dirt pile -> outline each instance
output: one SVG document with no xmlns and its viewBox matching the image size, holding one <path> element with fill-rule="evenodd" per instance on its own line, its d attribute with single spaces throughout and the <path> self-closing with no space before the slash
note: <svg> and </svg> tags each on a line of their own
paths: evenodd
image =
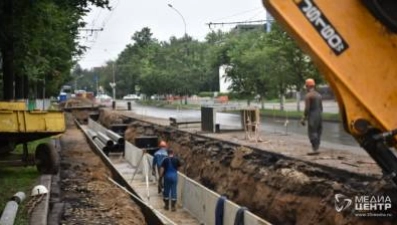
<svg viewBox="0 0 397 225">
<path fill-rule="evenodd" d="M 93 153 L 88 145 L 82 132 L 75 127 L 69 115 L 68 118 L 68 129 L 61 139 L 61 144 L 62 148 L 61 155 L 61 201 L 65 203 L 61 224 L 123 224 L 127 225 L 134 224 L 138 225 L 145 224 L 145 219 L 139 207 L 131 200 L 130 196 L 118 188 L 107 179 L 110 173 L 97 155 Z"/>
<path fill-rule="evenodd" d="M 116 113 L 112 113 L 107 110 L 103 109 L 101 109 L 99 113 L 99 122 L 106 127 L 109 128 L 114 124 L 122 124 L 127 123 L 132 120 L 126 116 L 121 115 Z"/>
<path fill-rule="evenodd" d="M 63 108 L 74 107 L 83 107 L 94 106 L 96 105 L 95 102 L 90 99 L 81 97 L 76 97 L 72 98 L 61 104 L 65 107 Z"/>
<path fill-rule="evenodd" d="M 87 98 L 80 97 L 76 97 L 68 100 L 59 104 L 59 107 L 64 110 L 72 113 L 72 114 L 75 118 L 77 120 L 81 123 L 85 123 L 87 122 L 89 117 L 94 115 L 98 115 L 98 110 L 97 110 L 99 106 L 94 102 L 91 100 Z"/>
<path fill-rule="evenodd" d="M 249 148 L 232 143 L 176 130 L 175 128 L 161 126 L 137 120 L 129 125 L 124 138 L 133 142 L 135 136 L 156 135 L 163 139 L 167 140 L 170 146 L 185 162 L 182 172 L 211 189 L 226 196 L 238 204 L 248 207 L 249 210 L 275 224 L 397 224 L 396 209 L 397 205 L 393 205 L 393 209 L 386 212 L 392 215 L 384 218 L 372 217 L 362 217 L 356 216 L 357 212 L 351 207 L 341 212 L 335 211 L 335 194 L 342 194 L 352 199 L 356 196 L 390 196 L 393 202 L 397 202 L 397 194 L 390 183 L 381 181 L 376 177 L 361 175 L 330 167 L 320 165 L 287 157 L 283 155 L 261 149 Z"/>
</svg>

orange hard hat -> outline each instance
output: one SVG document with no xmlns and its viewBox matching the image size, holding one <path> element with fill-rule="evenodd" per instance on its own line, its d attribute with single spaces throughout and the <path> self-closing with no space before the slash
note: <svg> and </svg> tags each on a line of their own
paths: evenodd
<svg viewBox="0 0 397 225">
<path fill-rule="evenodd" d="M 161 141 L 159 145 L 161 147 L 166 147 L 167 145 L 165 141 Z"/>
<path fill-rule="evenodd" d="M 307 80 L 306 78 L 305 84 L 306 86 L 310 86 L 311 87 L 315 86 L 315 82 L 314 79 L 310 78 L 308 78 Z"/>
</svg>

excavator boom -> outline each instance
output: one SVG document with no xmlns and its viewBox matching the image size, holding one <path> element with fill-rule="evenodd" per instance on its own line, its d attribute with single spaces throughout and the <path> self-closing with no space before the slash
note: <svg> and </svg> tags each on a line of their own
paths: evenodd
<svg viewBox="0 0 397 225">
<path fill-rule="evenodd" d="M 389 147 L 396 147 L 396 138 L 397 118 L 395 110 L 397 109 L 397 62 L 397 17 L 395 13 L 397 9 L 397 3 L 393 0 L 263 0 L 264 6 L 286 30 L 311 57 L 333 90 L 338 102 L 345 130 L 352 135 L 377 163 L 382 168 L 386 175 L 391 177 L 397 184 L 397 158 Z"/>
</svg>

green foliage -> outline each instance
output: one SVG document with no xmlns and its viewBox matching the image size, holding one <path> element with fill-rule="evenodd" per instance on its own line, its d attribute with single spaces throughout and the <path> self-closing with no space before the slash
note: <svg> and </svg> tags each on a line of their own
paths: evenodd
<svg viewBox="0 0 397 225">
<path fill-rule="evenodd" d="M 277 98 L 284 95 L 290 90 L 301 91 L 306 77 L 314 77 L 318 83 L 322 82 L 309 57 L 300 50 L 289 36 L 278 26 L 274 24 L 272 32 L 266 33 L 262 30 L 224 33 L 220 31 L 209 33 L 203 43 L 186 36 L 181 38 L 171 37 L 168 41 L 160 42 L 152 36 L 150 29 L 146 27 L 132 36 L 132 41 L 121 53 L 115 62 L 109 62 L 106 66 L 96 69 L 100 75 L 100 85 L 104 86 L 108 92 L 112 92 L 108 83 L 112 81 L 112 74 L 115 70 L 117 86 L 117 97 L 136 92 L 135 87 L 139 86 L 139 92 L 148 95 L 191 95 L 201 93 L 212 93 L 219 90 L 219 67 L 223 65 L 227 66 L 225 79 L 231 81 L 231 92 L 228 98 L 237 99 L 246 99 L 251 100 L 258 95 L 265 99 Z"/>
<path fill-rule="evenodd" d="M 12 167 L 2 166 L 0 169 L 0 209 L 4 209 L 4 207 L 8 200 L 16 193 L 20 191 L 24 192 L 26 194 L 26 198 L 19 207 L 16 219 L 14 224 L 18 225 L 22 225 L 27 224 L 29 219 L 26 208 L 26 204 L 29 200 L 30 192 L 36 180 L 40 175 L 35 166 L 21 167 Z M 34 154 L 35 149 L 38 144 L 47 142 L 50 140 L 47 138 L 28 143 L 28 150 L 30 154 Z M 18 155 L 19 159 L 22 153 L 23 145 L 18 145 L 13 153 L 13 154 Z M 3 161 L 6 158 L 2 158 Z"/>
<path fill-rule="evenodd" d="M 154 94 L 163 95 L 192 95 L 201 92 L 210 92 L 219 91 L 219 66 L 224 65 L 229 66 L 224 78 L 232 82 L 231 89 L 236 98 L 246 98 L 251 99 L 258 95 L 265 99 L 274 98 L 285 95 L 288 90 L 301 91 L 305 78 L 314 77 L 318 84 L 322 82 L 309 57 L 301 51 L 287 34 L 276 23 L 270 33 L 259 30 L 226 33 L 219 31 L 209 33 L 203 42 L 196 41 L 187 35 L 181 38 L 171 37 L 168 41 L 160 42 L 154 38 L 150 28 L 146 27 L 132 35 L 130 42 L 115 61 L 109 61 L 106 66 L 89 70 L 83 70 L 77 66 L 70 72 L 75 62 L 71 59 L 84 51 L 84 46 L 79 46 L 76 40 L 78 36 L 78 29 L 84 25 L 81 20 L 91 6 L 108 7 L 108 0 L 61 0 L 19 1 L 5 0 L 0 2 L 0 51 L 3 67 L 4 98 L 8 99 L 13 97 L 12 83 L 16 79 L 18 97 L 35 97 L 45 82 L 47 95 L 55 95 L 62 84 L 69 81 L 75 84 L 77 88 L 95 92 L 98 86 L 102 86 L 108 94 L 112 92 L 109 83 L 115 79 L 118 97 L 134 93 L 143 93 L 149 96 Z"/>
<path fill-rule="evenodd" d="M 57 94 L 59 88 L 64 82 L 69 80 L 70 70 L 74 64 L 73 57 L 82 53 L 84 48 L 77 43 L 78 33 L 78 29 L 84 25 L 81 21 L 82 17 L 88 12 L 90 6 L 107 7 L 109 2 L 108 0 L 52 0 L 30 1 L 19 1 L 5 0 L 0 2 L 0 54 L 2 58 L 3 86 L 5 99 L 21 98 L 36 97 L 37 93 L 36 89 L 38 85 L 43 85 L 45 80 L 47 94 L 52 95 Z M 12 84 L 15 80 L 16 86 L 15 91 Z M 14 96 L 14 91 L 17 96 Z"/>
<path fill-rule="evenodd" d="M 302 117 L 302 112 L 296 111 L 290 111 L 274 109 L 261 109 L 260 112 L 261 116 L 267 117 L 270 118 L 274 117 L 277 118 L 282 118 L 297 119 L 301 119 Z M 340 115 L 337 113 L 323 113 L 322 116 L 324 121 L 330 121 L 339 122 L 340 120 Z"/>
<path fill-rule="evenodd" d="M 200 97 L 214 97 L 214 93 L 212 92 L 199 92 L 198 95 Z"/>
<path fill-rule="evenodd" d="M 16 192 L 23 191 L 27 195 L 27 199 L 21 204 L 18 210 L 17 216 L 14 224 L 18 224 L 23 225 L 28 223 L 29 218 L 25 207 L 28 200 L 29 200 L 30 192 L 36 179 L 37 179 L 39 175 L 35 167 L 0 167 L 0 180 L 1 186 L 0 191 L 1 189 L 0 196 L 0 209 L 4 209 L 7 202 Z"/>
<path fill-rule="evenodd" d="M 143 93 L 149 96 L 156 94 L 161 95 L 171 94 L 174 95 L 189 95 L 196 94 L 201 91 L 206 91 L 215 90 L 218 83 L 218 75 L 216 67 L 210 67 L 211 62 L 209 62 L 210 48 L 208 43 L 203 43 L 186 36 L 179 39 L 172 36 L 168 42 L 160 42 L 153 37 L 150 29 L 145 27 L 140 31 L 135 33 L 132 37 L 132 43 L 126 46 L 115 62 L 109 62 L 107 66 L 97 69 L 101 75 L 99 83 L 103 86 L 110 92 L 111 90 L 108 84 L 112 79 L 113 65 L 116 79 L 117 95 L 119 98 L 127 94 L 138 92 L 135 87 L 139 87 L 139 93 Z M 84 74 L 90 74 L 90 71 L 83 71 Z"/>
</svg>

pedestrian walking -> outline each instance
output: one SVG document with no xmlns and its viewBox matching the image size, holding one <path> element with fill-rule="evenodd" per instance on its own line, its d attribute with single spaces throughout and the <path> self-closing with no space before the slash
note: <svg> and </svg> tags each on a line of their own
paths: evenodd
<svg viewBox="0 0 397 225">
<path fill-rule="evenodd" d="M 163 198 L 165 206 L 164 207 L 165 210 L 169 210 L 169 202 L 171 199 L 171 209 L 172 211 L 176 211 L 177 194 L 178 170 L 182 164 L 180 159 L 178 157 L 174 156 L 174 152 L 172 150 L 168 149 L 168 157 L 164 159 L 161 165 L 160 176 L 160 177 L 164 177 L 164 185 Z"/>
<path fill-rule="evenodd" d="M 159 150 L 156 151 L 153 156 L 152 167 L 152 175 L 155 176 L 156 174 L 156 168 L 159 174 L 160 172 L 161 165 L 164 159 L 168 157 L 167 148 L 167 144 L 165 141 L 161 141 L 159 144 Z M 161 176 L 159 176 L 158 181 L 158 192 L 159 194 L 162 192 L 163 184 L 163 180 L 162 182 Z"/>
<path fill-rule="evenodd" d="M 315 155 L 319 153 L 318 150 L 320 145 L 322 130 L 322 111 L 323 113 L 322 97 L 315 89 L 315 80 L 310 78 L 305 81 L 305 85 L 307 92 L 305 99 L 305 107 L 304 114 L 301 120 L 301 123 L 304 127 L 306 124 L 306 119 L 308 124 L 308 136 L 312 146 L 312 152 L 308 153 L 310 155 Z"/>
</svg>

